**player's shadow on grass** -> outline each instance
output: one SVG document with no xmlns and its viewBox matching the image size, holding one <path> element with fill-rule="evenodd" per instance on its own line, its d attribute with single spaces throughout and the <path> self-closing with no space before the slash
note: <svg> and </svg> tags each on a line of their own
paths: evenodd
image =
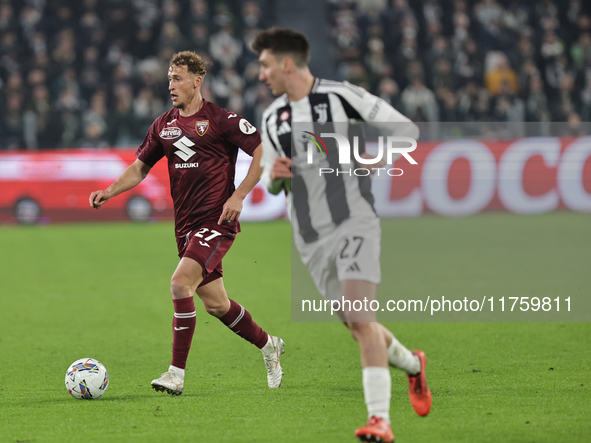
<svg viewBox="0 0 591 443">
<path fill-rule="evenodd" d="M 152 398 L 157 399 L 159 396 L 153 395 L 149 392 L 144 394 L 124 395 L 110 395 L 106 394 L 98 399 L 80 399 L 64 397 L 48 399 L 40 399 L 36 398 L 25 401 L 36 404 L 45 403 L 52 403 L 57 404 L 61 403 L 66 404 L 71 404 L 71 402 L 87 403 L 110 402 L 124 401 L 127 402 L 135 400 L 143 400 Z"/>
<path fill-rule="evenodd" d="M 127 402 L 136 400 L 159 399 L 155 392 L 153 396 L 151 392 L 129 395 L 122 394 L 120 395 L 112 395 L 106 394 L 99 398 L 87 400 L 85 399 L 72 398 L 64 397 L 40 400 L 38 399 L 31 399 L 30 402 L 35 404 L 44 403 L 58 403 L 71 404 L 72 401 L 82 403 L 114 402 L 121 401 L 125 401 Z M 168 395 L 165 397 L 173 397 Z"/>
<path fill-rule="evenodd" d="M 95 401 L 125 401 L 127 402 L 135 400 L 153 399 L 173 397 L 177 397 L 166 394 L 166 397 L 159 395 L 159 396 L 154 393 L 148 392 L 144 393 L 129 395 L 113 395 L 105 396 Z"/>
</svg>

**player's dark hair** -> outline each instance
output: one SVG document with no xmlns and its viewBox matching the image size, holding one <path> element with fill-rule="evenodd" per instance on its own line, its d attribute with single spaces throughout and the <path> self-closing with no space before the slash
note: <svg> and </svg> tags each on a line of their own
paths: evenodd
<svg viewBox="0 0 591 443">
<path fill-rule="evenodd" d="M 189 72 L 201 76 L 205 76 L 207 72 L 205 68 L 206 63 L 199 55 L 192 51 L 183 51 L 174 54 L 170 62 L 170 66 L 181 66 L 186 65 Z"/>
<path fill-rule="evenodd" d="M 308 64 L 310 57 L 310 49 L 308 41 L 306 37 L 303 33 L 294 30 L 283 28 L 273 27 L 258 34 L 253 41 L 251 45 L 252 49 L 260 55 L 263 50 L 267 49 L 276 57 L 281 57 L 290 56 L 294 61 L 297 67 L 302 68 Z"/>
</svg>

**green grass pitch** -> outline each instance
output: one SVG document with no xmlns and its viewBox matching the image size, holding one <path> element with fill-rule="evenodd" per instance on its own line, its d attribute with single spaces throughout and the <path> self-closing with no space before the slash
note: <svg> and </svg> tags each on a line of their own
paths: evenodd
<svg viewBox="0 0 591 443">
<path fill-rule="evenodd" d="M 290 312 L 290 229 L 287 222 L 257 223 L 246 223 L 224 262 L 226 286 L 230 296 L 245 306 L 264 329 L 285 339 L 284 380 L 280 389 L 268 390 L 262 356 L 256 348 L 227 330 L 221 323 L 198 307 L 197 324 L 182 397 L 173 397 L 150 390 L 150 381 L 164 371 L 170 362 L 172 309 L 168 282 L 177 262 L 172 224 L 95 224 L 0 228 L 0 442 L 71 442 L 87 439 L 104 442 L 354 442 L 353 432 L 366 420 L 357 347 L 343 326 L 333 323 L 292 323 Z M 428 418 L 417 417 L 408 403 L 406 377 L 393 370 L 392 419 L 396 442 L 583 442 L 591 439 L 590 374 L 590 323 L 447 323 L 417 322 L 386 325 L 410 348 L 422 348 L 428 356 L 428 377 L 433 393 L 433 408 Z M 399 276 L 400 292 L 425 291 L 452 296 L 466 288 L 477 292 L 485 282 L 487 292 L 522 291 L 532 294 L 551 290 L 566 294 L 581 291 L 591 295 L 591 216 L 569 212 L 527 217 L 496 213 L 460 219 L 431 218 L 384 220 L 383 230 L 402 233 L 398 245 L 407 252 L 392 273 Z M 74 400 L 64 387 L 65 370 L 71 362 L 84 356 L 102 360 L 111 375 L 107 393 L 97 401 Z M 294 279 L 306 275 L 296 265 Z"/>
</svg>

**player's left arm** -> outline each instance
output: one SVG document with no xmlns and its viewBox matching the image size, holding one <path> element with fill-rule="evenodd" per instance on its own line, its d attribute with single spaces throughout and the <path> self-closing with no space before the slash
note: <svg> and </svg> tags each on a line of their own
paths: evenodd
<svg viewBox="0 0 591 443">
<path fill-rule="evenodd" d="M 224 220 L 231 221 L 237 221 L 242 211 L 244 200 L 248 194 L 260 180 L 263 169 L 261 165 L 262 149 L 262 144 L 259 144 L 252 154 L 252 161 L 246 176 L 242 182 L 226 202 L 223 207 L 222 213 L 218 221 L 218 225 L 222 223 Z"/>
<path fill-rule="evenodd" d="M 369 93 L 363 89 L 347 82 L 343 82 L 346 86 L 341 89 L 338 94 L 346 110 L 347 117 L 354 120 L 360 120 L 398 136 L 405 136 L 418 140 L 420 133 L 418 126 L 407 117 L 393 107 L 381 98 Z"/>
</svg>

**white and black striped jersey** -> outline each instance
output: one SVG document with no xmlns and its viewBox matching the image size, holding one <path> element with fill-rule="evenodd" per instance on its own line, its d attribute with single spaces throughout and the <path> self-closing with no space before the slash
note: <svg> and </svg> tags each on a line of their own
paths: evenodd
<svg viewBox="0 0 591 443">
<path fill-rule="evenodd" d="M 262 180 L 269 191 L 276 194 L 284 190 L 288 195 L 288 208 L 294 230 L 306 244 L 313 242 L 320 236 L 331 231 L 345 219 L 355 216 L 375 216 L 370 178 L 366 176 L 319 174 L 319 166 L 333 167 L 338 168 L 333 156 L 314 155 L 315 167 L 310 167 L 310 155 L 304 135 L 314 132 L 313 128 L 319 125 L 335 123 L 345 125 L 353 120 L 377 125 L 397 123 L 406 123 L 406 136 L 418 138 L 418 127 L 383 100 L 350 83 L 333 81 L 317 78 L 309 95 L 296 102 L 290 102 L 285 94 L 277 99 L 264 111 L 261 126 L 263 149 L 262 165 L 263 169 Z M 274 161 L 279 156 L 291 157 L 293 177 L 290 184 L 280 180 L 272 181 L 270 175 Z"/>
</svg>

